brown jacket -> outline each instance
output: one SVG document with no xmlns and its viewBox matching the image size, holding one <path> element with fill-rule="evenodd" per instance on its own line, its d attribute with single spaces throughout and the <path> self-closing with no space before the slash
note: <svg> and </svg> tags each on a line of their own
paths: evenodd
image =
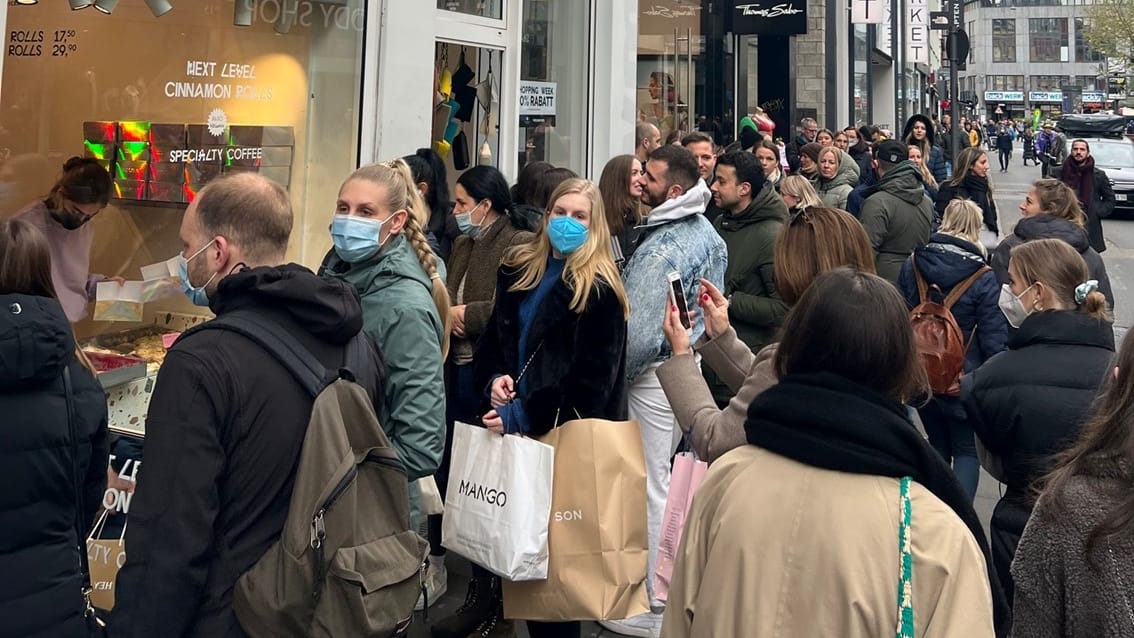
<svg viewBox="0 0 1134 638">
<path fill-rule="evenodd" d="M 744 427 L 749 405 L 756 396 L 778 382 L 772 364 L 778 343 L 769 344 L 755 354 L 739 338 L 731 327 L 727 332 L 713 339 L 702 338 L 695 348 L 702 357 L 702 364 L 709 366 L 734 394 L 725 410 L 718 409 L 708 386 L 701 375 L 693 354 L 672 357 L 658 368 L 657 375 L 679 425 L 691 437 L 697 457 L 711 463 L 725 453 L 747 443 Z"/>
<path fill-rule="evenodd" d="M 463 302 L 466 306 L 465 315 L 466 338 L 475 342 L 483 334 L 493 310 L 498 270 L 507 248 L 528 242 L 536 237 L 533 233 L 516 228 L 507 216 L 503 215 L 475 239 L 462 235 L 455 240 L 448 264 L 447 288 L 453 304 L 457 305 L 457 293 L 464 279 Z"/>
<path fill-rule="evenodd" d="M 1091 473 L 1077 476 L 1068 483 L 1064 498 L 1068 511 L 1059 515 L 1053 512 L 1046 496 L 1040 499 L 1020 541 L 1011 570 L 1015 584 L 1014 623 L 1011 635 L 1016 638 L 1129 638 L 1134 635 L 1134 539 L 1115 537 L 1103 540 L 1088 554 L 1085 543 L 1092 529 L 1105 519 L 1129 492 L 1129 474 L 1111 462 L 1101 462 L 1088 469 Z"/>
<path fill-rule="evenodd" d="M 843 473 L 808 466 L 747 444 L 728 453 L 712 465 L 693 502 L 679 548 L 661 634 L 663 638 L 746 636 L 766 638 L 824 637 L 871 638 L 894 635 L 898 621 L 899 541 L 899 479 Z M 917 638 L 991 638 L 993 634 L 992 603 L 983 556 L 971 533 L 953 511 L 918 482 L 910 486 L 914 618 Z"/>
</svg>

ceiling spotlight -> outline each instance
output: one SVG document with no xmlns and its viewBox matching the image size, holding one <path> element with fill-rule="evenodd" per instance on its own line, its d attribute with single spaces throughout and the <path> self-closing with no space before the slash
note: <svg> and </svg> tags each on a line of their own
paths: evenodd
<svg viewBox="0 0 1134 638">
<path fill-rule="evenodd" d="M 298 0 L 282 0 L 280 12 L 275 24 L 275 32 L 278 34 L 287 34 L 295 22 L 298 10 Z"/>
<path fill-rule="evenodd" d="M 155 18 L 156 17 L 160 17 L 172 10 L 173 6 L 168 0 L 145 0 L 146 5 L 148 6 Z"/>
<path fill-rule="evenodd" d="M 234 13 L 233 22 L 234 26 L 252 26 L 254 6 L 253 5 L 254 0 L 236 0 L 234 4 Z"/>
<path fill-rule="evenodd" d="M 38 0 L 15 0 L 15 4 L 20 5 L 33 5 L 38 3 Z"/>
<path fill-rule="evenodd" d="M 73 10 L 77 10 L 84 9 L 92 5 L 92 0 L 69 0 L 70 8 Z"/>
<path fill-rule="evenodd" d="M 101 12 L 108 15 L 112 13 L 118 3 L 118 0 L 95 0 L 94 7 Z"/>
</svg>

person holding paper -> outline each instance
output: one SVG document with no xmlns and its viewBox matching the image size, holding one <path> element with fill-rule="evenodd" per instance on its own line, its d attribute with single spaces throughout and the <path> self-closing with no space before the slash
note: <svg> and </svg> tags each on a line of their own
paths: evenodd
<svg viewBox="0 0 1134 638">
<path fill-rule="evenodd" d="M 69 321 L 76 322 L 86 317 L 88 303 L 95 295 L 96 286 L 99 282 L 112 280 L 122 284 L 125 280 L 120 277 L 111 277 L 90 273 L 90 259 L 94 236 L 94 227 L 87 224 L 108 205 L 112 186 L 111 176 L 96 159 L 72 157 L 64 163 L 61 175 L 45 199 L 30 204 L 16 213 L 16 217 L 28 222 L 37 228 L 47 237 L 50 249 L 52 280 L 59 300 Z"/>
</svg>

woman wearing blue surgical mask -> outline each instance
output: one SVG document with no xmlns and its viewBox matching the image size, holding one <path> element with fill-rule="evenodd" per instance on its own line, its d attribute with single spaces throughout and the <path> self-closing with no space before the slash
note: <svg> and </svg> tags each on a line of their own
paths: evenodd
<svg viewBox="0 0 1134 638">
<path fill-rule="evenodd" d="M 610 249 L 610 236 L 599 190 L 592 182 L 577 178 L 564 181 L 552 194 L 545 218 L 545 228 L 536 241 L 509 252 L 500 269 L 496 306 L 476 359 L 477 387 L 490 387 L 491 410 L 483 416 L 483 424 L 494 432 L 540 436 L 562 422 L 578 418 L 626 420 L 625 349 L 629 303 Z M 579 635 L 579 623 L 527 623 L 532 637 Z"/>
<path fill-rule="evenodd" d="M 387 371 L 383 404 L 376 407 L 379 419 L 405 466 L 410 481 L 433 474 L 440 463 L 445 439 L 445 405 L 443 363 L 449 344 L 449 299 L 440 267 L 422 231 L 428 214 L 407 164 L 401 160 L 358 168 L 341 186 L 331 227 L 333 246 L 319 274 L 340 279 L 354 286 L 361 298 L 365 331 L 381 350 Z"/>
<path fill-rule="evenodd" d="M 984 462 L 1005 486 L 990 523 L 992 559 L 1004 591 L 1011 601 L 1014 587 L 1010 570 L 1015 551 L 1033 507 L 1035 482 L 1053 468 L 1054 457 L 1074 443 L 1104 377 L 1111 371 L 1114 352 L 1113 330 L 1105 297 L 1089 274 L 1087 264 L 1074 247 L 1060 239 L 1032 239 L 1012 249 L 1008 266 L 1009 280 L 1002 288 L 999 304 L 1009 323 L 1018 328 L 1009 338 L 1007 350 L 995 355 L 962 381 L 961 398 L 973 429 L 990 456 Z"/>
<path fill-rule="evenodd" d="M 447 483 L 454 421 L 475 423 L 484 411 L 483 386 L 475 387 L 472 374 L 472 362 L 494 307 L 496 295 L 497 271 L 506 251 L 511 247 L 530 242 L 535 236 L 527 218 L 514 205 L 508 184 L 499 170 L 489 166 L 475 166 L 460 174 L 455 187 L 453 213 L 461 233 L 454 241 L 448 263 L 448 290 L 452 303 L 452 345 L 446 369 L 447 401 L 447 434 L 444 457 L 436 478 L 439 489 L 444 493 Z M 499 597 L 499 580 L 474 564 L 474 576 L 469 585 L 469 604 L 461 606 L 454 614 L 433 623 L 434 635 L 463 637 L 496 618 L 494 601 Z M 446 589 L 445 550 L 442 546 L 442 515 L 433 515 L 429 519 L 430 566 L 425 585 L 429 601 L 438 601 Z"/>
</svg>

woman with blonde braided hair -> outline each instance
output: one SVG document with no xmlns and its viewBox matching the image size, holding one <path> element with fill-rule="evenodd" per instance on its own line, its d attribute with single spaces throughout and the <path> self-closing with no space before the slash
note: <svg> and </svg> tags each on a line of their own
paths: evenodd
<svg viewBox="0 0 1134 638">
<path fill-rule="evenodd" d="M 407 164 L 401 159 L 359 168 L 341 185 L 330 230 L 334 246 L 325 259 L 319 274 L 340 279 L 354 286 L 361 298 L 365 332 L 374 340 L 382 354 L 387 370 L 383 404 L 375 406 L 380 421 L 404 464 L 411 482 L 435 473 L 442 456 L 445 439 L 445 388 L 443 367 L 450 335 L 449 300 L 442 266 L 429 247 L 422 228 L 427 213 Z M 410 495 L 416 519 L 416 493 Z"/>
</svg>

